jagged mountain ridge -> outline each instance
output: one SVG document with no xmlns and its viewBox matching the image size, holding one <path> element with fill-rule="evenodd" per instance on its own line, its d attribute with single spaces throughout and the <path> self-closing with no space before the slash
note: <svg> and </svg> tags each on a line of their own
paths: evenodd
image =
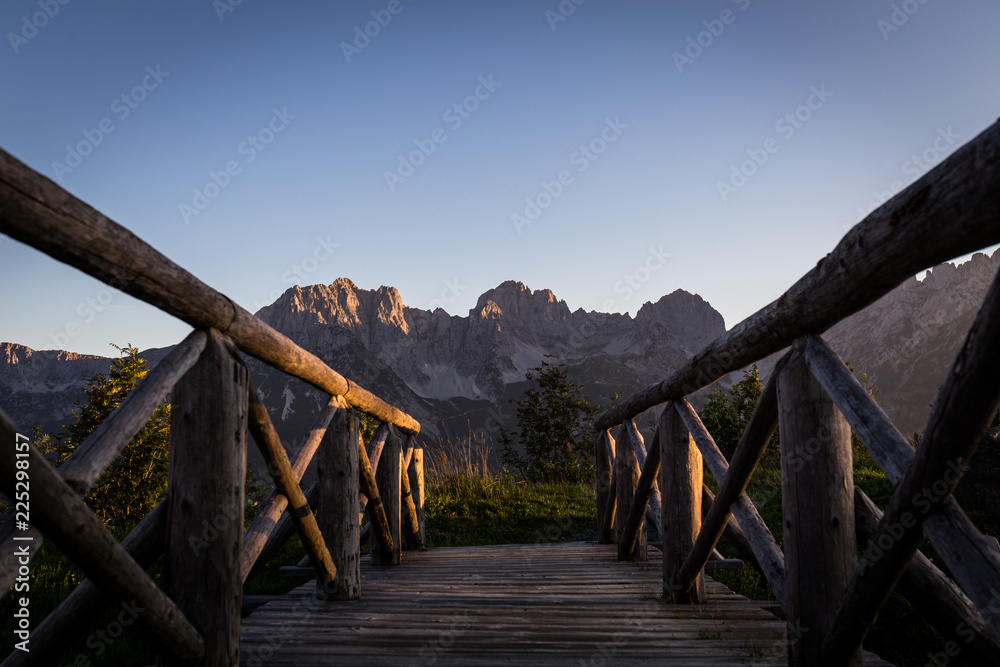
<svg viewBox="0 0 1000 667">
<path fill-rule="evenodd" d="M 484 293 L 466 317 L 450 315 L 441 309 L 431 311 L 405 306 L 397 289 L 383 286 L 375 290 L 363 290 L 344 277 L 331 284 L 289 288 L 275 303 L 260 310 L 256 316 L 324 359 L 353 339 L 390 368 L 417 395 L 426 399 L 466 399 L 496 401 L 508 385 L 524 380 L 524 372 L 539 365 L 546 355 L 555 355 L 572 368 L 600 356 L 615 361 L 636 375 L 637 382 L 651 381 L 673 368 L 725 330 L 723 317 L 699 296 L 678 290 L 654 303 L 646 303 L 636 315 L 572 311 L 549 290 L 533 291 L 522 283 L 509 281 Z"/>
</svg>

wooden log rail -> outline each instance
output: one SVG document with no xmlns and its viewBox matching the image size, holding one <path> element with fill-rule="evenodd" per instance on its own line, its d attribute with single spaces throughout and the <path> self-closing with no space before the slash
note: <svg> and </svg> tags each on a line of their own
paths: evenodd
<svg viewBox="0 0 1000 667">
<path fill-rule="evenodd" d="M 425 548 L 423 450 L 415 438 L 421 427 L 415 419 L 349 380 L 175 264 L 129 232 L 0 150 L 0 231 L 188 322 L 196 329 L 152 370 L 131 395 L 55 470 L 32 444 L 18 458 L 13 446 L 0 448 L 0 490 L 13 499 L 26 460 L 32 483 L 32 524 L 24 531 L 11 520 L 0 526 L 0 541 L 6 555 L 30 536 L 29 560 L 47 537 L 82 568 L 88 577 L 33 633 L 30 653 L 14 650 L 2 665 L 51 664 L 70 637 L 87 631 L 81 617 L 94 618 L 113 603 L 134 603 L 142 609 L 139 626 L 160 648 L 159 665 L 238 665 L 242 587 L 251 574 L 262 567 L 297 528 L 317 579 L 317 597 L 324 600 L 353 599 L 360 595 L 359 510 L 367 510 L 375 537 L 374 549 L 385 564 L 400 564 L 401 527 L 409 548 Z M 83 498 L 169 393 L 172 401 L 168 496 L 119 544 L 83 502 Z M 288 454 L 254 388 L 241 351 L 328 392 L 330 399 L 293 455 Z M 275 486 L 245 534 L 243 528 L 246 440 L 248 431 L 263 454 Z M 382 421 L 384 437 L 374 447 L 387 443 L 396 458 L 381 466 L 366 453 L 352 409 L 362 410 Z M 24 562 L 0 558 L 0 582 L 5 595 Z M 0 410 L 0 436 L 9 443 L 29 440 Z M 313 456 L 319 454 L 319 481 L 303 493 L 299 484 Z M 143 570 L 165 553 L 163 588 L 158 587 Z"/>
<path fill-rule="evenodd" d="M 644 558 L 643 532 L 653 497 L 659 495 L 665 600 L 690 603 L 703 601 L 703 576 L 724 533 L 743 556 L 763 573 L 789 621 L 789 665 L 861 665 L 861 643 L 895 585 L 948 637 L 960 623 L 972 635 L 966 644 L 984 664 L 1000 664 L 1000 615 L 994 612 L 1000 581 L 1000 552 L 978 531 L 951 495 L 1000 403 L 1000 278 L 998 274 L 935 403 L 921 444 L 916 452 L 818 334 L 881 297 L 918 271 L 1000 241 L 1000 122 L 992 126 L 849 231 L 835 249 L 777 300 L 712 342 L 669 377 L 634 394 L 598 416 L 594 423 L 599 541 L 618 543 L 620 559 Z M 725 375 L 790 346 L 768 382 L 731 459 L 727 462 L 685 397 Z M 746 494 L 747 486 L 780 422 L 784 548 L 782 552 Z M 897 489 L 884 514 L 853 487 L 852 429 Z M 651 451 L 637 450 L 634 417 L 655 407 L 659 413 Z M 917 550 L 925 532 L 950 572 L 947 577 Z M 703 463 L 720 487 L 713 500 L 701 481 Z"/>
</svg>

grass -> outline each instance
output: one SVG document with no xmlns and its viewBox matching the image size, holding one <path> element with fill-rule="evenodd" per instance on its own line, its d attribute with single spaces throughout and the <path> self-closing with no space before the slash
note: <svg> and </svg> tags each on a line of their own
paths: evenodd
<svg viewBox="0 0 1000 667">
<path fill-rule="evenodd" d="M 591 484 L 531 484 L 499 469 L 485 442 L 464 441 L 458 444 L 445 443 L 426 458 L 426 533 L 429 547 L 552 542 L 596 536 L 595 485 Z M 904 598 L 894 594 L 882 611 L 865 647 L 903 667 L 925 665 L 928 654 L 938 653 L 948 640 L 936 632 Z M 113 626 L 120 609 L 114 609 L 87 624 L 78 640 L 68 641 L 58 665 L 76 664 L 79 655 L 86 655 L 92 665 L 106 664 L 126 667 L 151 664 L 154 652 L 143 635 L 132 629 L 106 644 L 97 633 Z M 82 573 L 48 542 L 31 565 L 31 611 L 33 628 L 82 580 Z M 780 545 L 782 537 L 780 467 L 776 452 L 767 451 L 747 490 Z M 298 537 L 294 535 L 272 561 L 245 586 L 245 595 L 282 594 L 304 582 L 278 576 L 280 566 L 296 564 L 303 553 Z M 855 483 L 883 508 L 891 497 L 892 486 L 865 451 L 855 447 Z M 740 570 L 714 571 L 711 576 L 738 593 L 755 600 L 774 600 L 773 594 L 761 575 L 748 566 Z M 15 595 L 9 594 L 0 603 L 0 616 L 12 618 Z M 13 646 L 12 627 L 6 623 L 0 631 L 4 646 Z M 724 540 L 718 547 L 726 557 L 740 557 Z M 148 572 L 159 582 L 161 565 L 157 562 Z M 951 665 L 971 664 L 960 655 Z M 987 509 L 971 507 L 973 518 Z"/>
</svg>

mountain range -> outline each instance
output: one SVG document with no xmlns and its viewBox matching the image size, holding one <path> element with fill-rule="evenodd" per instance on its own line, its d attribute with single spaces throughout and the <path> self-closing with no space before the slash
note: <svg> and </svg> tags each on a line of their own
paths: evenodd
<svg viewBox="0 0 1000 667">
<path fill-rule="evenodd" d="M 525 373 L 555 355 L 593 401 L 607 405 L 614 391 L 624 396 L 665 376 L 726 329 L 722 315 L 698 295 L 678 290 L 640 308 L 636 315 L 571 310 L 549 290 L 532 290 L 520 282 L 508 281 L 482 294 L 466 317 L 406 306 L 396 288 L 362 289 L 344 277 L 329 285 L 294 286 L 256 315 L 343 374 L 417 417 L 428 437 L 454 438 L 474 429 L 490 436 L 515 425 L 514 407 L 509 403 L 526 388 Z M 833 348 L 878 387 L 886 411 L 904 431 L 921 429 L 934 396 L 960 346 L 1000 262 L 1000 250 L 991 257 L 981 253 L 959 266 L 947 263 L 931 269 L 922 280 L 910 279 L 877 302 L 834 327 L 824 335 Z M 38 351 L 13 343 L 0 343 L 0 405 L 23 429 L 36 425 L 51 431 L 71 419 L 71 408 L 82 395 L 83 379 L 107 370 L 111 359 L 62 351 Z M 327 398 L 322 392 L 248 357 L 250 370 L 276 425 L 288 444 L 296 442 Z M 168 350 L 154 348 L 143 353 L 154 365 Z M 760 362 L 765 378 L 778 355 Z"/>
</svg>

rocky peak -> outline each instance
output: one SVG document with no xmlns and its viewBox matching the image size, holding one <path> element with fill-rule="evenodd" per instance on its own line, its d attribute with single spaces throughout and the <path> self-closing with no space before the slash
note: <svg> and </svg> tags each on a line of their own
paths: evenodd
<svg viewBox="0 0 1000 667">
<path fill-rule="evenodd" d="M 493 316 L 498 311 L 506 318 L 517 322 L 532 321 L 562 321 L 568 319 L 570 312 L 564 301 L 558 300 L 552 291 L 548 289 L 533 291 L 521 282 L 506 281 L 482 294 L 470 315 L 487 313 Z M 487 306 L 491 301 L 495 305 L 492 307 Z"/>
<path fill-rule="evenodd" d="M 693 354 L 720 335 L 725 332 L 725 323 L 722 315 L 700 296 L 680 289 L 662 297 L 655 303 L 645 302 L 636 315 L 636 323 L 641 329 L 654 325 L 659 325 L 675 334 L 687 352 Z"/>
</svg>

